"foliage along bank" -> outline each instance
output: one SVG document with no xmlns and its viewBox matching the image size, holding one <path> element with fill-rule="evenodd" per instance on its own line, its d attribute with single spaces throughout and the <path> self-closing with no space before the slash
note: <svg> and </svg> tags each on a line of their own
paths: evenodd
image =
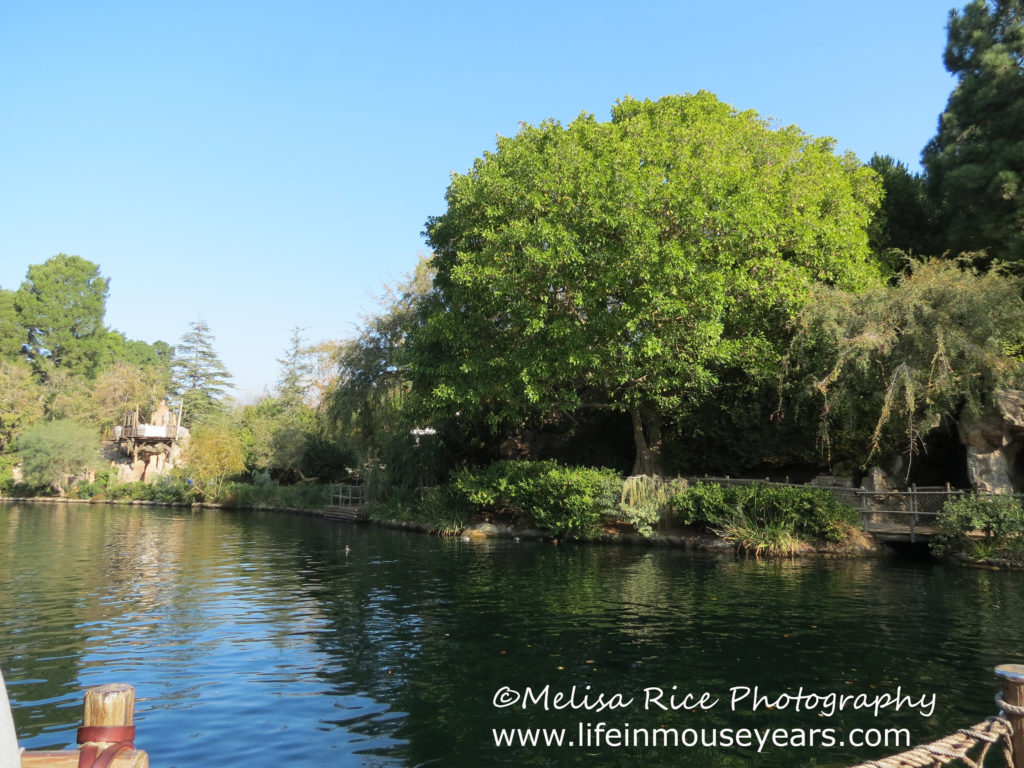
<svg viewBox="0 0 1024 768">
<path fill-rule="evenodd" d="M 499 461 L 482 468 L 463 468 L 453 475 L 451 483 L 419 492 L 393 495 L 372 507 L 372 517 L 382 520 L 405 520 L 442 535 L 458 535 L 474 522 L 501 523 L 517 533 L 529 532 L 551 538 L 587 541 L 633 534 L 652 541 L 662 535 L 681 540 L 700 537 L 728 542 L 739 550 L 758 555 L 794 555 L 823 546 L 831 551 L 858 550 L 866 543 L 858 534 L 859 514 L 838 502 L 829 490 L 809 487 L 733 486 L 699 483 L 689 486 L 685 480 L 639 476 L 623 478 L 609 469 L 562 466 L 553 461 Z"/>
</svg>

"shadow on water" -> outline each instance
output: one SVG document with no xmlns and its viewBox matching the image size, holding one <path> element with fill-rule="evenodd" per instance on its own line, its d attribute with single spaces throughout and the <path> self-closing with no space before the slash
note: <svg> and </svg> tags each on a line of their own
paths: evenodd
<svg viewBox="0 0 1024 768">
<path fill-rule="evenodd" d="M 915 745 L 993 715 L 991 667 L 1020 659 L 1021 642 L 1008 629 L 1024 621 L 1024 582 L 1020 574 L 952 569 L 905 550 L 868 560 L 765 561 L 636 547 L 571 546 L 505 541 L 465 542 L 272 514 L 41 505 L 0 508 L 0 592 L 8 597 L 0 607 L 1 657 L 24 743 L 34 749 L 72 743 L 80 687 L 119 679 L 136 684 L 140 694 L 139 742 L 157 766 L 190 765 L 196 750 L 220 766 L 261 763 L 278 754 L 302 766 L 571 766 L 575 765 L 716 766 L 842 765 L 894 751 L 835 745 L 781 748 L 612 746 L 596 738 L 610 728 L 694 730 L 754 728 L 808 732 L 813 729 L 908 728 Z M 832 715 L 730 702 L 734 689 L 755 688 L 763 695 L 806 692 L 896 692 L 937 696 L 935 713 L 847 710 Z M 495 730 L 532 728 L 565 733 L 563 746 L 495 746 Z M 578 706 L 554 707 L 553 696 L 576 697 L 620 696 L 627 706 L 596 711 Z M 707 692 L 715 707 L 663 709 L 647 700 Z"/>
</svg>

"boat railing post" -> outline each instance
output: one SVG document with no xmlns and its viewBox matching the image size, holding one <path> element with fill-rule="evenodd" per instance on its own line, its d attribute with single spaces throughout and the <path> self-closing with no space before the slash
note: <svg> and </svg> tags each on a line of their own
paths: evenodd
<svg viewBox="0 0 1024 768">
<path fill-rule="evenodd" d="M 1004 705 L 1004 715 L 1012 727 L 1011 743 L 1013 763 L 1012 768 L 1024 768 L 1024 664 L 1006 664 L 995 667 L 995 675 L 1002 680 L 1002 701 Z M 1016 715 L 1011 709 L 1016 710 Z"/>
<path fill-rule="evenodd" d="M 88 750 L 96 755 L 111 747 L 134 749 L 134 727 L 133 723 L 135 694 L 135 688 L 129 684 L 115 683 L 90 688 L 85 692 L 83 722 L 83 726 L 78 733 L 78 742 L 82 751 Z"/>
</svg>

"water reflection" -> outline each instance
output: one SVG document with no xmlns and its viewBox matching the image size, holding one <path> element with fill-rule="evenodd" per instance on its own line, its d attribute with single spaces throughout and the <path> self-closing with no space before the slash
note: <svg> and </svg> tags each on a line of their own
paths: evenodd
<svg viewBox="0 0 1024 768">
<path fill-rule="evenodd" d="M 842 748 L 756 752 L 738 749 L 495 748 L 493 728 L 567 727 L 598 719 L 641 727 L 808 727 L 822 724 L 818 716 L 791 712 L 663 712 L 635 706 L 623 713 L 497 709 L 490 704 L 498 687 L 640 693 L 647 687 L 727 693 L 732 685 L 757 685 L 763 690 L 871 691 L 895 688 L 939 694 L 934 717 L 896 712 L 883 721 L 851 711 L 827 719 L 833 727 L 910 727 L 916 744 L 992 715 L 990 667 L 1020 658 L 1020 641 L 1006 630 L 1024 620 L 1021 574 L 964 570 L 901 560 L 759 561 L 635 547 L 558 546 L 512 541 L 461 542 L 271 514 L 204 512 L 127 507 L 26 505 L 0 508 L 0 531 L 8 545 L 0 554 L 0 630 L 5 638 L 0 651 L 20 733 L 32 749 L 73 742 L 81 687 L 117 680 L 133 682 L 139 690 L 139 740 L 157 766 L 191 765 L 190 750 L 201 749 L 206 759 L 228 767 L 283 754 L 300 765 L 438 766 L 631 764 L 641 757 L 645 765 L 842 765 L 879 753 Z"/>
</svg>

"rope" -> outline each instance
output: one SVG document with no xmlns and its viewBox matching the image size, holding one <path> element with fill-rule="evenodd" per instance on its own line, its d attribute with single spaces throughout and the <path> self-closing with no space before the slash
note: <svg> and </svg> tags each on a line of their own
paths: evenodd
<svg viewBox="0 0 1024 768">
<path fill-rule="evenodd" d="M 1024 717 L 1024 707 L 1008 704 L 1003 698 L 1002 693 L 997 693 L 995 697 L 995 701 L 1003 713 L 1020 717 Z"/>
<path fill-rule="evenodd" d="M 989 749 L 996 742 L 1003 741 L 1003 750 L 1008 766 L 1012 766 L 1012 756 L 1009 738 L 1013 730 L 1010 724 L 1003 716 L 989 718 L 983 722 L 931 743 L 919 746 L 905 752 L 878 760 L 867 761 L 852 768 L 936 768 L 959 759 L 969 768 L 982 768 Z M 968 753 L 980 744 L 982 748 L 973 759 Z M 1003 709 L 1011 714 L 1018 714 L 1010 709 Z M 1024 715 L 1024 708 L 1018 708 Z"/>
</svg>

